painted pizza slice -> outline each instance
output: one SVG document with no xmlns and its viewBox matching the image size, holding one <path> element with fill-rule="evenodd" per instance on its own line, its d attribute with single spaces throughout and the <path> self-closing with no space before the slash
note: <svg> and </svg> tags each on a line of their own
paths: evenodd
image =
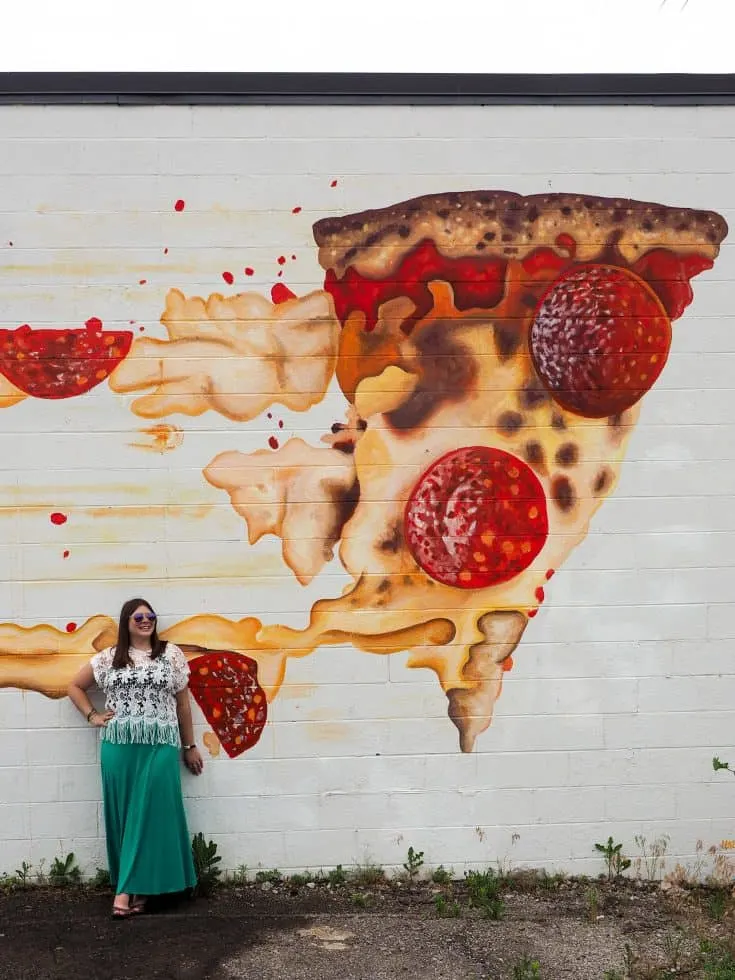
<svg viewBox="0 0 735 980">
<path fill-rule="evenodd" d="M 367 426 L 354 446 L 355 473 L 360 492 L 354 514 L 343 528 L 340 557 L 356 583 L 346 595 L 315 604 L 310 629 L 314 637 L 349 636 L 360 648 L 387 651 L 412 638 L 411 665 L 434 668 L 449 699 L 449 711 L 465 751 L 488 725 L 510 655 L 543 599 L 547 581 L 586 534 L 591 517 L 614 487 L 640 401 L 664 369 L 672 338 L 671 326 L 692 300 L 691 278 L 713 265 L 728 227 L 718 214 L 633 201 L 569 195 L 519 196 L 513 193 L 480 191 L 423 197 L 378 210 L 318 222 L 313 230 L 341 328 L 337 376 L 343 391 Z"/>
</svg>

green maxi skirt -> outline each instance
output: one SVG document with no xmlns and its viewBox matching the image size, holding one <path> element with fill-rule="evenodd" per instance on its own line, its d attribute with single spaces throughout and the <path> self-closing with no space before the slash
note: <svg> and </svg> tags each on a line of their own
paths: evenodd
<svg viewBox="0 0 735 980">
<path fill-rule="evenodd" d="M 191 846 L 183 804 L 179 763 L 179 749 L 167 744 L 115 744 L 103 740 L 101 744 L 101 758 L 103 802 L 110 880 L 117 894 L 156 895 L 183 891 L 195 885 L 196 879 Z"/>
</svg>

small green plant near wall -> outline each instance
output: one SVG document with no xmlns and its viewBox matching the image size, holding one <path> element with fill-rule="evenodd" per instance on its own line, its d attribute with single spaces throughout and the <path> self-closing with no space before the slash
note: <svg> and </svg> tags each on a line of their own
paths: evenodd
<svg viewBox="0 0 735 980">
<path fill-rule="evenodd" d="M 407 853 L 407 861 L 403 863 L 403 867 L 409 882 L 413 882 L 419 875 L 424 862 L 424 852 L 415 850 L 411 845 Z"/>
<path fill-rule="evenodd" d="M 260 885 L 269 884 L 275 887 L 279 885 L 283 882 L 283 874 L 276 868 L 272 869 L 257 871 L 255 875 L 255 882 Z"/>
<path fill-rule="evenodd" d="M 622 854 L 622 843 L 615 843 L 611 835 L 605 843 L 594 843 L 594 849 L 602 854 L 607 868 L 608 880 L 612 881 L 616 878 L 621 876 L 623 872 L 631 866 L 631 860 Z"/>
<path fill-rule="evenodd" d="M 327 878 L 328 884 L 332 887 L 340 887 L 344 886 L 347 880 L 347 874 L 341 864 L 339 864 L 334 868 L 330 869 L 327 873 Z"/>
<path fill-rule="evenodd" d="M 468 895 L 468 903 L 470 907 L 478 909 L 484 917 L 495 920 L 502 918 L 505 908 L 505 904 L 500 896 L 500 892 L 503 881 L 491 868 L 486 871 L 465 871 L 465 878 Z"/>
<path fill-rule="evenodd" d="M 382 884 L 385 880 L 386 876 L 384 868 L 367 859 L 364 863 L 355 865 L 349 874 L 349 881 L 356 886 L 365 888 Z"/>
<path fill-rule="evenodd" d="M 50 867 L 48 878 L 51 885 L 58 887 L 66 887 L 78 884 L 81 880 L 81 871 L 75 859 L 75 853 L 71 852 L 63 859 L 59 858 L 55 858 Z"/>
<path fill-rule="evenodd" d="M 92 886 L 96 888 L 102 889 L 111 887 L 111 883 L 109 871 L 105 868 L 97 867 L 95 875 L 91 882 Z"/>
<path fill-rule="evenodd" d="M 222 871 L 218 865 L 221 861 L 221 856 L 217 855 L 217 845 L 213 841 L 205 842 L 203 834 L 199 832 L 192 839 L 192 852 L 195 870 L 197 878 L 197 883 L 194 889 L 194 894 L 200 896 L 207 896 L 212 894 L 218 885 Z"/>
<path fill-rule="evenodd" d="M 441 886 L 446 886 L 451 884 L 452 880 L 452 875 L 451 871 L 446 869 L 442 864 L 439 867 L 435 869 L 431 876 L 432 883 Z"/>
</svg>

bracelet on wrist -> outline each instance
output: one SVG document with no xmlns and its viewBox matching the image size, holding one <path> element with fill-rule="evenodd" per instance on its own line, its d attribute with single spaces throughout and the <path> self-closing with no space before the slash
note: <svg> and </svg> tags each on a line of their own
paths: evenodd
<svg viewBox="0 0 735 980">
<path fill-rule="evenodd" d="M 183 750 L 186 751 L 196 748 L 196 743 L 192 743 L 190 744 L 186 744 L 182 746 Z"/>
<path fill-rule="evenodd" d="M 97 713 L 96 709 L 92 708 L 88 713 L 86 716 L 86 720 L 88 724 L 89 723 L 91 719 L 92 716 Z"/>
</svg>

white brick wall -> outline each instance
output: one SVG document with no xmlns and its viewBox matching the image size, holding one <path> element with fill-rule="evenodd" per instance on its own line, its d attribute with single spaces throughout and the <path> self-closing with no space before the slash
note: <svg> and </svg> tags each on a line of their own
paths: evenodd
<svg viewBox="0 0 735 980">
<path fill-rule="evenodd" d="M 490 727 L 471 756 L 459 754 L 444 695 L 428 672 L 408 670 L 405 653 L 382 658 L 335 646 L 291 662 L 259 745 L 238 759 L 208 759 L 201 779 L 183 775 L 191 826 L 220 843 L 227 866 L 318 867 L 370 859 L 399 866 L 409 845 L 425 851 L 427 863 L 462 866 L 498 860 L 591 872 L 601 869 L 592 844 L 612 834 L 635 857 L 634 835 L 671 835 L 671 859 L 691 857 L 700 838 L 708 845 L 732 836 L 733 781 L 712 774 L 712 755 L 732 756 L 735 715 L 735 428 L 732 420 L 735 368 L 735 322 L 731 314 L 735 253 L 727 240 L 714 269 L 695 280 L 695 302 L 676 325 L 669 364 L 645 403 L 616 491 L 595 516 L 588 536 L 555 577 L 547 602 L 525 633 Z M 617 196 L 716 210 L 735 225 L 735 109 L 622 107 L 116 108 L 92 107 L 0 108 L 0 326 L 80 326 L 90 315 L 125 330 L 131 320 L 155 337 L 168 288 L 202 296 L 224 288 L 220 272 L 232 269 L 237 289 L 271 290 L 280 253 L 291 255 L 283 281 L 300 294 L 322 282 L 311 233 L 312 221 L 436 191 L 493 188 L 529 193 L 563 191 Z M 306 589 L 295 584 L 272 537 L 249 549 L 241 520 L 201 476 L 201 468 L 220 449 L 259 450 L 274 429 L 263 417 L 242 425 L 212 414 L 177 421 L 186 431 L 182 449 L 161 457 L 129 449 L 130 433 L 143 424 L 129 412 L 130 399 L 102 387 L 66 403 L 31 400 L 0 412 L 0 616 L 19 625 L 80 623 L 95 613 L 113 614 L 130 593 L 150 594 L 168 625 L 202 610 L 302 627 L 314 599 L 335 594 L 347 581 L 336 561 Z M 104 863 L 97 744 L 70 705 L 30 692 L 0 689 L 0 872 L 73 850 L 87 872 Z M 51 510 L 108 506 L 120 486 L 150 513 L 109 519 L 95 538 L 81 520 L 57 528 L 41 517 Z M 285 430 L 315 443 L 344 407 L 335 385 L 309 415 L 277 411 Z M 197 739 L 208 727 L 196 708 Z M 184 215 L 172 211 L 177 197 L 187 201 Z"/>
</svg>

